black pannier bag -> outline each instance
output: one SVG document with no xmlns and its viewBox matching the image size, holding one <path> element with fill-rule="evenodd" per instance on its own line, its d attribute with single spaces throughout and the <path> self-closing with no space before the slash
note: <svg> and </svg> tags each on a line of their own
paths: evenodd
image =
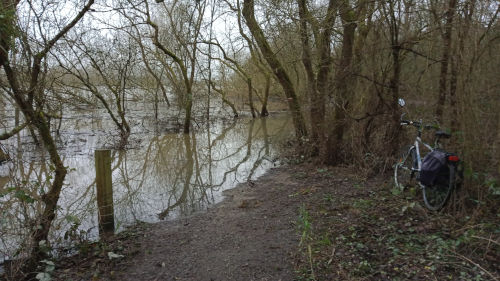
<svg viewBox="0 0 500 281">
<path fill-rule="evenodd" d="M 432 186 L 437 183 L 441 184 L 445 184 L 447 180 L 449 173 L 447 165 L 447 155 L 444 151 L 434 150 L 425 156 L 422 162 L 422 164 L 419 179 L 422 184 L 426 186 Z"/>
</svg>

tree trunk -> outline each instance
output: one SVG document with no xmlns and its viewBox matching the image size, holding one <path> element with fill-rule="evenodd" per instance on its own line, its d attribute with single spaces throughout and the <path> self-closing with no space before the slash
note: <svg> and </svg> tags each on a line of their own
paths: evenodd
<svg viewBox="0 0 500 281">
<path fill-rule="evenodd" d="M 267 107 L 270 91 L 271 80 L 271 76 L 268 74 L 266 74 L 266 81 L 264 97 L 262 104 L 260 115 L 261 117 L 265 117 L 269 115 L 269 113 Z"/>
<path fill-rule="evenodd" d="M 451 50 L 452 32 L 452 26 L 456 8 L 457 0 L 449 0 L 449 5 L 448 9 L 446 13 L 446 17 L 445 30 L 443 36 L 443 44 L 441 66 L 440 71 L 439 86 L 439 90 L 438 99 L 435 112 L 438 123 L 442 125 L 443 119 L 443 112 L 446 100 L 447 86 L 447 80 L 449 62 Z"/>
<path fill-rule="evenodd" d="M 457 87 L 459 72 L 459 68 L 460 58 L 455 58 L 455 57 L 451 59 L 451 71 L 449 96 L 450 98 L 451 120 L 450 125 L 452 134 L 457 131 L 459 127 L 458 118 L 457 95 Z"/>
<path fill-rule="evenodd" d="M 262 30 L 255 19 L 254 10 L 254 0 L 244 0 L 243 15 L 250 31 L 254 37 L 265 59 L 273 70 L 273 72 L 283 89 L 287 100 L 289 109 L 292 115 L 296 136 L 299 139 L 307 135 L 307 131 L 296 92 L 289 76 L 271 48 Z"/>
<path fill-rule="evenodd" d="M 248 98 L 249 106 L 252 117 L 253 118 L 255 119 L 256 117 L 256 115 L 253 100 L 253 96 L 252 89 L 253 91 L 252 84 L 252 80 L 251 78 L 247 78 L 248 92 Z"/>
<path fill-rule="evenodd" d="M 42 196 L 43 210 L 37 216 L 36 224 L 31 235 L 31 252 L 29 257 L 23 266 L 25 272 L 33 272 L 38 262 L 50 253 L 44 252 L 44 241 L 48 243 L 48 236 L 52 222 L 56 215 L 57 206 L 63 184 L 67 171 L 58 153 L 55 142 L 50 133 L 48 122 L 40 107 L 40 109 L 36 111 L 33 106 L 33 102 L 35 95 L 39 95 L 44 89 L 35 86 L 40 83 L 41 65 L 43 60 L 54 45 L 61 38 L 81 19 L 90 8 L 94 1 L 90 0 L 87 3 L 72 20 L 57 33 L 51 40 L 47 41 L 40 52 L 33 56 L 33 63 L 29 73 L 30 77 L 30 86 L 27 92 L 22 90 L 19 83 L 19 78 L 9 64 L 8 56 L 9 44 L 12 38 L 13 34 L 7 33 L 10 26 L 14 29 L 13 18 L 4 22 L 4 16 L 1 20 L 3 25 L 0 31 L 0 66 L 3 66 L 11 92 L 17 106 L 24 115 L 27 123 L 31 123 L 37 130 L 44 146 L 48 152 L 51 161 L 54 168 L 54 177 L 49 190 Z M 18 1 L 11 1 L 3 0 L 1 3 L 3 7 L 12 6 L 12 11 L 15 12 Z M 29 273 L 28 279 L 34 279 L 33 273 Z"/>
<path fill-rule="evenodd" d="M 190 130 L 191 117 L 192 113 L 192 95 L 191 90 L 190 88 L 187 94 L 185 110 L 185 116 L 183 128 L 183 132 L 186 134 L 189 134 Z"/>
<path fill-rule="evenodd" d="M 23 266 L 25 272 L 30 272 L 35 268 L 39 261 L 47 257 L 48 253 L 44 250 L 44 244 L 49 244 L 48 236 L 52 222 L 56 216 L 57 205 L 60 195 L 67 170 L 62 161 L 58 153 L 55 142 L 50 133 L 47 120 L 41 112 L 37 114 L 31 105 L 27 104 L 18 88 L 14 87 L 14 97 L 17 104 L 20 108 L 26 118 L 27 122 L 31 122 L 37 130 L 43 143 L 49 154 L 52 163 L 54 167 L 54 178 L 50 188 L 42 197 L 42 201 L 44 204 L 44 208 L 37 218 L 36 225 L 31 236 L 31 252 L 29 257 Z M 7 69 L 8 77 L 12 74 L 10 68 Z"/>
<path fill-rule="evenodd" d="M 466 1 L 464 9 L 465 13 L 464 24 L 462 25 L 463 29 L 462 31 L 457 31 L 458 37 L 458 46 L 456 49 L 456 53 L 453 57 L 451 61 L 450 93 L 451 119 L 450 127 L 452 132 L 457 132 L 461 126 L 459 116 L 459 98 L 457 94 L 458 83 L 460 74 L 462 69 L 464 60 L 465 42 L 469 35 L 473 12 L 474 12 L 475 0 L 471 1 Z M 456 137 L 451 140 L 456 142 Z"/>
<path fill-rule="evenodd" d="M 336 99 L 334 119 L 332 125 L 333 127 L 328 134 L 328 137 L 325 149 L 324 158 L 325 162 L 331 165 L 336 165 L 342 162 L 340 153 L 343 139 L 347 124 L 346 113 L 349 107 L 349 101 L 352 97 L 350 92 L 348 80 L 352 74 L 351 73 L 355 33 L 357 25 L 353 16 L 348 18 L 344 18 L 344 28 L 342 46 L 341 56 L 338 69 L 334 79 L 335 83 Z M 343 14 L 353 15 L 351 12 L 344 11 Z"/>
<path fill-rule="evenodd" d="M 336 6 L 336 1 L 330 0 L 325 19 L 320 23 L 313 21 L 307 9 L 307 5 L 306 0 L 298 0 L 300 23 L 300 31 L 303 51 L 302 56 L 302 61 L 306 71 L 307 83 L 307 88 L 310 104 L 311 136 L 312 141 L 318 151 L 324 151 L 326 146 L 325 143 L 325 100 L 329 90 L 328 84 L 330 71 L 332 62 L 331 57 L 331 34 L 335 18 Z M 313 70 L 313 62 L 312 51 L 309 40 L 309 34 L 307 26 L 309 22 L 312 26 L 313 33 L 317 45 L 316 52 L 318 57 L 317 70 Z M 322 32 L 317 32 L 320 28 Z"/>
<path fill-rule="evenodd" d="M 390 79 L 391 97 L 390 107 L 391 113 L 391 118 L 390 123 L 385 136 L 386 141 L 389 145 L 389 155 L 395 156 L 399 151 L 399 125 L 400 127 L 399 105 L 398 101 L 400 96 L 399 91 L 400 80 L 401 75 L 400 46 L 396 44 L 392 46 L 393 72 L 391 80 Z"/>
<path fill-rule="evenodd" d="M 305 71 L 307 80 L 306 81 L 306 86 L 310 104 L 310 109 L 309 111 L 311 123 L 311 132 L 310 136 L 313 144 L 317 149 L 319 146 L 319 136 L 322 132 L 320 128 L 322 123 L 318 110 L 319 101 L 318 96 L 316 74 L 314 73 L 312 59 L 312 52 L 309 40 L 309 36 L 307 24 L 306 0 L 298 0 L 300 23 L 300 34 L 302 45 L 302 61 Z"/>
</svg>

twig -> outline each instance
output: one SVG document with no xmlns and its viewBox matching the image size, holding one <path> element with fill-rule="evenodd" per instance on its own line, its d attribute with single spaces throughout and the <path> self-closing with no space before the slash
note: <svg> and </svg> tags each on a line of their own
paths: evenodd
<svg viewBox="0 0 500 281">
<path fill-rule="evenodd" d="M 332 252 L 330 258 L 327 263 L 328 265 L 332 263 L 330 262 L 332 262 L 335 255 L 336 248 L 334 245 L 332 248 Z"/>
<path fill-rule="evenodd" d="M 478 239 L 486 240 L 487 241 L 491 243 L 493 243 L 500 246 L 500 243 L 490 238 L 486 238 L 478 236 L 472 235 L 471 237 Z"/>
<path fill-rule="evenodd" d="M 480 265 L 468 258 L 464 256 L 453 251 L 452 251 L 456 256 L 472 264 L 477 267 L 488 275 L 492 278 L 492 280 L 498 281 L 500 280 L 496 277 L 490 272 L 485 269 Z"/>
<path fill-rule="evenodd" d="M 468 229 L 474 229 L 474 228 L 482 226 L 484 224 L 474 224 L 476 225 L 471 225 L 465 226 L 463 227 L 452 231 L 452 233 L 456 233 L 458 234 L 460 232 L 464 232 Z"/>
<path fill-rule="evenodd" d="M 308 246 L 308 253 L 309 257 L 310 269 L 311 271 L 310 276 L 312 280 L 316 280 L 315 275 L 313 263 L 312 250 L 310 243 Z"/>
</svg>

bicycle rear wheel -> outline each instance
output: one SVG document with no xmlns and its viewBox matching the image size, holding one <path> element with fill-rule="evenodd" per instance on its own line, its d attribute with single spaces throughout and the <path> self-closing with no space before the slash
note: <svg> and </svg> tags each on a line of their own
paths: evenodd
<svg viewBox="0 0 500 281">
<path fill-rule="evenodd" d="M 394 176 L 395 184 L 396 188 L 399 188 L 402 192 L 406 188 L 411 187 L 415 185 L 416 163 L 416 152 L 414 147 L 409 147 L 411 148 L 407 148 L 402 152 L 400 157 L 394 168 Z"/>
<path fill-rule="evenodd" d="M 454 165 L 448 163 L 448 168 L 447 172 L 443 172 L 440 177 L 437 181 L 433 186 L 424 186 L 423 191 L 423 196 L 424 202 L 427 208 L 433 211 L 437 211 L 441 209 L 446 203 L 449 198 L 452 191 L 455 186 L 456 182 L 455 177 L 456 173 L 456 169 Z"/>
</svg>

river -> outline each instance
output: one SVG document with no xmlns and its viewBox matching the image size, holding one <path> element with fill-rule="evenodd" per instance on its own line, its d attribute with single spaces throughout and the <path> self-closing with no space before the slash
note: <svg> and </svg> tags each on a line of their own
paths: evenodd
<svg viewBox="0 0 500 281">
<path fill-rule="evenodd" d="M 51 234 L 51 244 L 57 248 L 69 247 L 80 240 L 95 240 L 99 237 L 95 176 L 94 151 L 98 149 L 110 149 L 112 161 L 112 182 L 115 230 L 119 231 L 138 222 L 155 222 L 165 219 L 173 219 L 201 211 L 223 199 L 223 191 L 234 187 L 239 183 L 254 180 L 271 168 L 277 166 L 278 144 L 291 135 L 291 119 L 285 114 L 279 114 L 272 117 L 260 119 L 242 118 L 236 120 L 213 117 L 210 123 L 194 123 L 194 132 L 188 135 L 177 133 L 180 122 L 171 116 L 162 120 L 153 120 L 148 111 L 140 110 L 127 112 L 133 130 L 126 150 L 113 150 L 117 137 L 111 121 L 102 110 L 75 110 L 66 114 L 60 127 L 59 148 L 65 164 L 69 169 L 61 195 L 57 217 L 53 224 Z M 20 135 L 2 143 L 11 156 L 13 160 L 0 166 L 0 259 L 15 258 L 14 254 L 18 249 L 27 247 L 30 222 L 41 207 L 38 199 L 44 193 L 51 178 L 51 168 L 42 149 L 34 145 L 26 129 Z M 4 113 L 2 123 L 13 126 L 15 111 Z"/>
</svg>

